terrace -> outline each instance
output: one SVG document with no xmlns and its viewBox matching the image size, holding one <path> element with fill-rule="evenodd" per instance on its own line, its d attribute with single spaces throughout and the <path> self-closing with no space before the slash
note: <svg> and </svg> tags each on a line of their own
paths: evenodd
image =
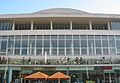
<svg viewBox="0 0 120 83">
<path fill-rule="evenodd" d="M 32 58 L 25 59 L 24 57 L 21 59 L 14 59 L 10 58 L 0 57 L 0 63 L 1 65 L 5 64 L 10 65 L 98 65 L 107 64 L 105 65 L 112 64 L 120 64 L 120 59 L 112 59 L 111 57 L 109 58 L 102 57 L 99 59 L 85 59 L 81 57 L 79 58 L 80 57 L 73 58 L 75 59 L 66 57 L 63 58 L 57 59 L 46 59 L 48 60 L 40 59 L 30 59 Z"/>
</svg>

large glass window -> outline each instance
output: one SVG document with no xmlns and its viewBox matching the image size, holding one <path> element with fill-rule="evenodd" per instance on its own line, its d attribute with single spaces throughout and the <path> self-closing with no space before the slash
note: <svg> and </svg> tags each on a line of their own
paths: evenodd
<svg viewBox="0 0 120 83">
<path fill-rule="evenodd" d="M 51 46 L 53 47 L 57 47 L 57 40 L 51 40 Z"/>
<path fill-rule="evenodd" d="M 117 54 L 120 54 L 120 40 L 116 40 L 116 44 L 117 50 Z"/>
<path fill-rule="evenodd" d="M 87 40 L 81 40 L 81 47 L 87 47 Z"/>
<path fill-rule="evenodd" d="M 115 40 L 114 36 L 109 36 L 109 47 L 115 47 Z"/>
<path fill-rule="evenodd" d="M 66 40 L 66 47 L 72 47 L 72 40 Z"/>
<path fill-rule="evenodd" d="M 2 40 L 1 45 L 1 52 L 6 52 L 7 46 L 7 40 Z"/>
<path fill-rule="evenodd" d="M 22 53 L 20 54 L 24 55 L 27 55 L 27 49 L 22 49 Z"/>
<path fill-rule="evenodd" d="M 21 41 L 20 40 L 16 40 L 15 43 L 15 48 L 20 48 L 21 44 Z"/>
<path fill-rule="evenodd" d="M 119 55 L 120 53 L 120 36 L 118 35 L 115 36 L 111 35 L 110 36 L 106 35 L 93 35 L 88 36 L 84 35 L 78 36 L 80 35 L 73 35 L 75 36 L 69 35 L 52 35 L 51 37 L 46 35 L 45 36 L 39 35 L 33 35 L 29 36 L 25 35 L 24 36 L 18 35 L 14 35 L 16 36 L 10 35 L 12 36 L 0 36 L 0 54 L 4 53 L 2 54 L 6 55 L 4 54 L 13 55 L 41 55 L 45 53 L 46 51 L 48 54 L 48 56 L 51 52 L 51 55 L 73 55 L 71 54 L 78 55 L 111 55 Z"/>
<path fill-rule="evenodd" d="M 85 48 L 81 48 L 81 54 L 83 55 L 87 55 L 87 49 Z"/>
<path fill-rule="evenodd" d="M 111 29 L 114 30 L 120 30 L 120 22 L 111 22 Z"/>
<path fill-rule="evenodd" d="M 12 28 L 13 22 L 9 21 L 0 21 L 0 30 L 12 30 Z"/>
<path fill-rule="evenodd" d="M 31 30 L 31 24 L 20 24 L 16 23 L 15 26 L 15 30 Z"/>
<path fill-rule="evenodd" d="M 73 43 L 73 47 L 80 47 L 80 41 L 78 40 L 74 40 Z"/>
<path fill-rule="evenodd" d="M 108 47 L 108 40 L 102 40 L 103 47 Z"/>
<path fill-rule="evenodd" d="M 65 47 L 65 40 L 59 40 L 59 47 Z"/>
<path fill-rule="evenodd" d="M 65 49 L 63 48 L 64 49 L 59 49 L 59 55 L 65 55 Z"/>
<path fill-rule="evenodd" d="M 72 27 L 73 30 L 88 30 L 89 28 L 89 24 L 73 24 Z"/>
<path fill-rule="evenodd" d="M 71 55 L 72 54 L 72 50 L 70 49 L 66 49 L 66 55 Z"/>
<path fill-rule="evenodd" d="M 92 29 L 95 30 L 108 30 L 108 28 L 107 24 L 92 24 Z"/>
<path fill-rule="evenodd" d="M 42 49 L 36 49 L 36 55 L 42 55 Z"/>
<path fill-rule="evenodd" d="M 109 53 L 108 48 L 103 48 L 103 55 L 109 55 Z"/>
<path fill-rule="evenodd" d="M 102 55 L 102 51 L 101 48 L 96 48 L 96 55 Z"/>
<path fill-rule="evenodd" d="M 32 48 L 33 47 L 34 49 L 35 45 L 35 40 L 29 40 L 29 48 Z"/>
<path fill-rule="evenodd" d="M 42 44 L 43 46 L 42 41 L 43 40 L 37 40 L 36 43 L 36 48 L 40 47 L 41 48 L 42 48 Z"/>
<path fill-rule="evenodd" d="M 50 24 L 34 24 L 33 27 L 34 30 L 50 30 L 51 28 Z"/>
<path fill-rule="evenodd" d="M 52 55 L 57 55 L 57 49 L 52 49 Z"/>
<path fill-rule="evenodd" d="M 13 54 L 17 55 L 20 55 L 20 49 L 15 49 L 15 53 Z"/>
<path fill-rule="evenodd" d="M 95 46 L 97 47 L 101 47 L 101 40 L 95 40 Z"/>
<path fill-rule="evenodd" d="M 79 55 L 80 53 L 80 49 L 78 48 L 74 48 L 74 55 Z"/>
<path fill-rule="evenodd" d="M 44 47 L 50 47 L 50 40 L 44 40 Z"/>
<path fill-rule="evenodd" d="M 116 55 L 116 53 L 115 48 L 110 48 L 110 55 Z"/>
<path fill-rule="evenodd" d="M 70 24 L 53 24 L 53 30 L 59 30 L 70 29 Z"/>
<path fill-rule="evenodd" d="M 28 40 L 22 40 L 22 48 L 27 48 L 28 46 Z"/>
</svg>

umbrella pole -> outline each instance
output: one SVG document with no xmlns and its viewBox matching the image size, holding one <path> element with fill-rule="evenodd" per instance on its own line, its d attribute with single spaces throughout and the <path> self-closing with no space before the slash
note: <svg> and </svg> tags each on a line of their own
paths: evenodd
<svg viewBox="0 0 120 83">
<path fill-rule="evenodd" d="M 60 83 L 60 79 L 58 79 L 58 83 Z"/>
</svg>

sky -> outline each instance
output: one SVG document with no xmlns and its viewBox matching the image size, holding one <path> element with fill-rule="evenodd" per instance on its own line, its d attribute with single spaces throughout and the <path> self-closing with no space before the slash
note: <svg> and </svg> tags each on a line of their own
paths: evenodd
<svg viewBox="0 0 120 83">
<path fill-rule="evenodd" d="M 101 13 L 116 14 L 120 14 L 120 0 L 0 0 L 0 14 L 9 14 L 24 13 L 31 13 L 46 9 L 55 8 L 69 8 L 76 9 L 92 13 Z"/>
</svg>

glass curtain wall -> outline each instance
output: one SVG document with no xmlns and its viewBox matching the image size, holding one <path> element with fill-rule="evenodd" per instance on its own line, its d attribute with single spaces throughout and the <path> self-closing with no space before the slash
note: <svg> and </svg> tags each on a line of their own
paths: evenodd
<svg viewBox="0 0 120 83">
<path fill-rule="evenodd" d="M 26 24 L 22 23 L 21 24 L 19 23 L 15 23 L 15 30 L 31 30 L 31 24 L 30 23 Z"/>
<path fill-rule="evenodd" d="M 35 23 L 33 26 L 33 30 L 50 30 L 51 28 L 50 24 L 41 24 Z"/>
<path fill-rule="evenodd" d="M 103 24 L 95 23 L 97 24 L 92 24 L 92 30 L 108 30 L 108 25 L 107 24 Z"/>
<path fill-rule="evenodd" d="M 53 30 L 66 30 L 70 29 L 70 24 L 53 24 Z"/>
<path fill-rule="evenodd" d="M 72 27 L 72 29 L 75 30 L 89 30 L 90 28 L 89 29 L 89 24 L 74 24 L 73 22 Z"/>
<path fill-rule="evenodd" d="M 120 22 L 111 22 L 111 30 L 120 30 Z"/>
<path fill-rule="evenodd" d="M 12 30 L 13 22 L 11 21 L 0 21 L 0 30 Z"/>
<path fill-rule="evenodd" d="M 27 55 L 25 56 L 30 55 L 28 56 L 38 55 L 40 56 L 45 54 L 45 52 L 49 55 L 68 55 L 68 56 L 70 55 L 74 56 L 75 55 L 97 55 L 120 55 L 120 36 L 118 35 L 11 35 L 7 36 L 0 36 L 0 54 L 3 55 Z"/>
</svg>

